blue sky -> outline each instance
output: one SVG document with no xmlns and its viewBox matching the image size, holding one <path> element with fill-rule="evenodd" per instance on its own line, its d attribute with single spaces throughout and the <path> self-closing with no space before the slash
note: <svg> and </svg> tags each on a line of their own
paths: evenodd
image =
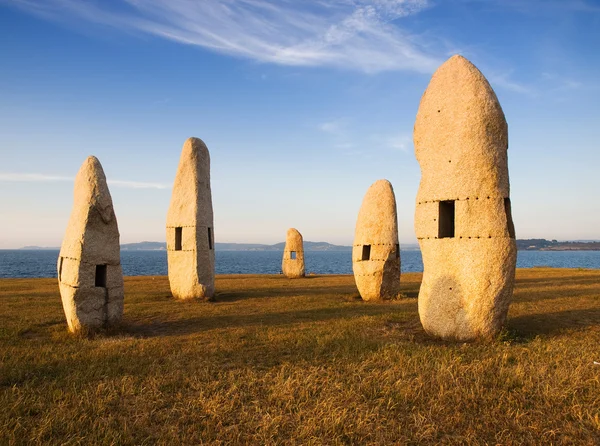
<svg viewBox="0 0 600 446">
<path fill-rule="evenodd" d="M 397 196 L 400 242 L 414 244 L 413 216 L 420 171 L 413 152 L 412 131 L 420 98 L 437 66 L 457 52 L 476 63 L 496 91 L 509 123 L 509 164 L 513 213 L 518 238 L 600 239 L 600 2 L 579 0 L 329 0 L 0 0 L 0 249 L 27 245 L 60 246 L 72 205 L 72 180 L 84 159 L 91 154 L 98 156 L 108 178 L 123 242 L 163 241 L 166 211 L 182 144 L 188 136 L 202 137 L 211 152 L 216 241 L 272 243 L 282 241 L 289 226 L 298 228 L 306 240 L 351 244 L 358 210 L 368 186 L 381 177 L 390 180 Z"/>
</svg>

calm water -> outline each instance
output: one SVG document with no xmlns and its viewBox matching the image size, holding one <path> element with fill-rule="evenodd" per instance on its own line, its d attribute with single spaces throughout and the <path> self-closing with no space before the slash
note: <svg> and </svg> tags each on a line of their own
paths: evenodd
<svg viewBox="0 0 600 446">
<path fill-rule="evenodd" d="M 17 277 L 56 277 L 56 262 L 59 250 L 0 250 L 0 278 Z M 216 251 L 216 274 L 278 274 L 281 270 L 281 252 L 269 251 Z M 518 251 L 517 267 L 524 268 L 539 266 L 600 269 L 600 251 Z M 129 276 L 140 275 L 167 275 L 166 251 L 122 251 L 121 258 L 124 274 Z M 351 252 L 305 252 L 306 271 L 318 274 L 352 274 Z M 420 251 L 402 251 L 402 272 L 421 272 L 423 268 Z"/>
</svg>

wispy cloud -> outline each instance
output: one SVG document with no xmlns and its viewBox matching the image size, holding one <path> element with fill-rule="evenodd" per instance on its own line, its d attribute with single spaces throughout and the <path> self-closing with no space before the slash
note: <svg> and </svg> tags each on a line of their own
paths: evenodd
<svg viewBox="0 0 600 446">
<path fill-rule="evenodd" d="M 583 83 L 560 75 L 555 73 L 544 72 L 541 74 L 542 80 L 543 80 L 554 85 L 553 90 L 555 92 L 561 91 L 576 90 L 585 87 Z"/>
<path fill-rule="evenodd" d="M 349 128 L 350 120 L 346 118 L 340 118 L 324 122 L 318 125 L 318 129 L 322 132 L 328 135 L 332 142 L 334 148 L 344 150 L 353 149 L 355 145 Z"/>
<path fill-rule="evenodd" d="M 429 50 L 431 42 L 419 42 L 419 37 L 401 27 L 401 19 L 418 13 L 429 6 L 429 0 L 309 0 L 303 1 L 281 0 L 117 0 L 112 2 L 73 0 L 1 0 L 47 18 L 63 19 L 70 17 L 108 25 L 127 30 L 135 30 L 187 44 L 200 46 L 214 51 L 263 62 L 296 66 L 332 66 L 374 72 L 389 70 L 406 70 L 430 73 L 442 61 Z"/>
<path fill-rule="evenodd" d="M 537 94 L 536 89 L 532 87 L 518 82 L 511 79 L 510 73 L 506 74 L 500 74 L 492 72 L 487 73 L 487 77 L 493 88 L 496 86 L 517 93 L 525 94 L 530 96 L 534 96 Z"/>
<path fill-rule="evenodd" d="M 74 182 L 74 177 L 41 174 L 25 173 L 0 173 L 0 181 L 5 182 Z M 143 182 L 120 180 L 112 180 L 108 179 L 107 183 L 112 186 L 137 189 L 167 189 L 172 188 L 170 184 L 147 182 Z"/>
<path fill-rule="evenodd" d="M 404 133 L 398 133 L 396 134 L 375 134 L 371 135 L 371 139 L 374 145 L 387 149 L 395 151 L 399 151 L 407 153 L 412 150 L 412 140 L 410 134 Z"/>
<path fill-rule="evenodd" d="M 345 117 L 326 121 L 316 127 L 330 139 L 331 146 L 335 149 L 343 150 L 346 154 L 361 155 L 370 154 L 377 151 L 392 152 L 401 152 L 408 153 L 412 151 L 412 137 L 410 132 L 395 132 L 388 128 L 379 129 L 379 131 L 374 132 L 364 128 L 358 124 L 355 120 Z"/>
</svg>

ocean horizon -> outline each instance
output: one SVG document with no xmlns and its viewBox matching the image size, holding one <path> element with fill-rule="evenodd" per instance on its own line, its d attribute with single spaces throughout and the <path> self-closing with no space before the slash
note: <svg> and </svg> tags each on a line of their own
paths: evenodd
<svg viewBox="0 0 600 446">
<path fill-rule="evenodd" d="M 56 266 L 59 249 L 32 250 L 14 249 L 12 250 L 0 250 L 0 278 L 57 278 Z M 216 274 L 281 274 L 282 251 L 217 251 L 215 253 L 215 266 Z M 547 267 L 568 268 L 600 269 L 600 251 L 518 251 L 517 260 L 517 268 Z M 153 250 L 149 251 L 121 251 L 121 262 L 125 276 L 158 276 L 167 275 L 167 252 L 163 250 Z M 306 274 L 352 274 L 351 252 L 346 251 L 305 251 Z M 403 250 L 401 254 L 401 269 L 402 273 L 423 271 L 421 252 L 417 250 Z"/>
</svg>

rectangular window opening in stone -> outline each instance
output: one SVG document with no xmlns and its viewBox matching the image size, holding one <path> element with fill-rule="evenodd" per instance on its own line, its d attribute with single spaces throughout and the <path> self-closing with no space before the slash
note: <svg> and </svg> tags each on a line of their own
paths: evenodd
<svg viewBox="0 0 600 446">
<path fill-rule="evenodd" d="M 95 287 L 101 287 L 106 288 L 107 280 L 107 265 L 96 265 L 95 278 Z"/>
<path fill-rule="evenodd" d="M 62 273 L 63 262 L 63 258 L 61 255 L 59 258 L 58 279 L 60 281 L 61 281 Z"/>
<path fill-rule="evenodd" d="M 438 238 L 453 238 L 455 235 L 455 200 L 448 200 L 446 201 L 440 201 L 439 204 L 438 232 Z"/>
<path fill-rule="evenodd" d="M 507 224 L 507 228 L 509 235 L 509 237 L 514 239 L 515 237 L 515 233 L 514 224 L 512 219 L 512 215 L 510 198 L 504 198 L 504 207 Z"/>
<path fill-rule="evenodd" d="M 290 258 L 293 260 L 297 258 L 296 253 L 296 251 L 290 251 Z"/>
<path fill-rule="evenodd" d="M 182 250 L 182 227 L 176 227 L 175 230 L 175 248 L 173 248 L 177 251 Z"/>
<path fill-rule="evenodd" d="M 366 260 L 370 260 L 371 245 L 363 245 L 362 250 L 362 256 L 361 260 L 365 261 Z"/>
<path fill-rule="evenodd" d="M 212 231 L 212 230 L 209 226 L 208 228 L 208 242 L 209 250 L 212 250 L 213 248 Z"/>
<path fill-rule="evenodd" d="M 396 244 L 396 248 L 395 253 L 397 259 L 400 258 L 400 245 L 398 244 Z"/>
</svg>

